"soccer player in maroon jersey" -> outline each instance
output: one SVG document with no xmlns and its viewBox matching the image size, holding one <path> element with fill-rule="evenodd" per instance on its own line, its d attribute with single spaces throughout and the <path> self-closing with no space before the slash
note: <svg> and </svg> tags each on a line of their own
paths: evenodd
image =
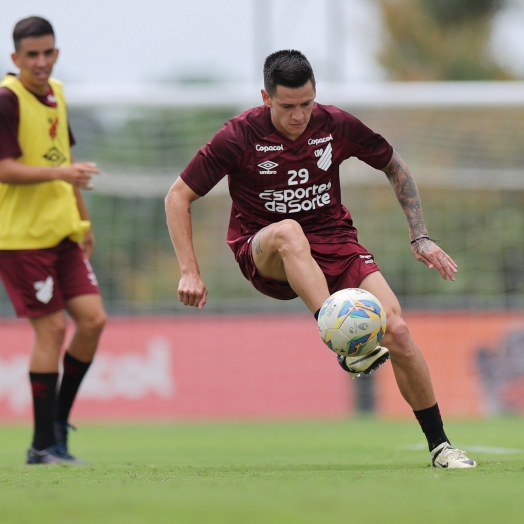
<svg viewBox="0 0 524 524">
<path fill-rule="evenodd" d="M 335 107 L 316 103 L 315 78 L 310 64 L 303 54 L 294 50 L 283 50 L 269 55 L 264 64 L 263 105 L 246 111 L 230 120 L 196 155 L 173 185 L 166 198 L 166 211 L 169 230 L 181 269 L 178 293 L 181 303 L 202 309 L 206 303 L 207 289 L 201 277 L 192 241 L 191 203 L 209 192 L 224 176 L 228 176 L 230 194 L 233 202 L 227 239 L 243 274 L 260 293 L 282 300 L 300 297 L 316 318 L 321 306 L 331 293 L 347 287 L 363 288 L 378 297 L 386 311 L 387 329 L 381 347 L 362 358 L 338 357 L 339 363 L 349 374 L 369 373 L 390 357 L 399 390 L 412 409 L 427 439 L 433 466 L 448 468 L 471 468 L 477 464 L 463 452 L 451 446 L 443 428 L 443 424 L 424 357 L 411 337 L 402 315 L 399 302 L 379 270 L 372 255 L 359 243 L 350 213 L 342 204 L 339 177 L 339 165 L 348 158 L 354 156 L 385 173 L 407 218 L 410 234 L 412 251 L 416 259 L 437 270 L 444 279 L 454 280 L 457 266 L 450 256 L 429 238 L 423 217 L 417 187 L 404 161 L 385 139 L 368 128 L 354 116 Z"/>
</svg>

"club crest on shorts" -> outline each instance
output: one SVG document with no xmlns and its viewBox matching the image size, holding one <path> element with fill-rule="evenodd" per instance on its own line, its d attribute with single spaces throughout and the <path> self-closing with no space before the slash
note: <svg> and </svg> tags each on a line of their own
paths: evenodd
<svg viewBox="0 0 524 524">
<path fill-rule="evenodd" d="M 37 291 L 36 294 L 36 298 L 41 302 L 45 304 L 49 303 L 53 295 L 54 286 L 54 282 L 52 277 L 49 275 L 45 281 L 38 281 L 34 283 L 34 287 Z"/>
</svg>

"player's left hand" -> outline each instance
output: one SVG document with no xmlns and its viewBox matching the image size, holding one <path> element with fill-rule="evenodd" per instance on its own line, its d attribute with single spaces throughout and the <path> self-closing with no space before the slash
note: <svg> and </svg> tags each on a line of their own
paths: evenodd
<svg viewBox="0 0 524 524">
<path fill-rule="evenodd" d="M 458 271 L 457 266 L 453 259 L 436 244 L 432 240 L 424 238 L 411 245 L 413 253 L 417 260 L 427 265 L 429 269 L 436 268 L 444 280 L 449 279 L 453 281 L 455 280 L 454 274 Z"/>
<path fill-rule="evenodd" d="M 90 260 L 93 254 L 95 245 L 95 239 L 93 233 L 90 228 L 84 235 L 83 242 L 82 240 L 81 246 L 87 259 Z"/>
</svg>

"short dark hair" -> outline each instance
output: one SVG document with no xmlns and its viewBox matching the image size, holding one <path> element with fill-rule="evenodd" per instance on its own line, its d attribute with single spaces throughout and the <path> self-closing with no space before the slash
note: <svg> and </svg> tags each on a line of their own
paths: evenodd
<svg viewBox="0 0 524 524">
<path fill-rule="evenodd" d="M 264 74 L 264 86 L 269 95 L 272 96 L 276 93 L 277 86 L 280 85 L 290 88 L 298 88 L 303 86 L 310 80 L 314 88 L 316 84 L 312 66 L 306 57 L 299 51 L 290 49 L 277 51 L 271 54 L 265 59 L 263 72 Z"/>
<path fill-rule="evenodd" d="M 46 35 L 52 35 L 54 38 L 54 31 L 52 25 L 46 19 L 36 16 L 32 16 L 21 20 L 15 25 L 13 32 L 13 40 L 16 52 L 20 49 L 20 43 L 24 38 L 33 37 L 38 37 Z"/>
</svg>

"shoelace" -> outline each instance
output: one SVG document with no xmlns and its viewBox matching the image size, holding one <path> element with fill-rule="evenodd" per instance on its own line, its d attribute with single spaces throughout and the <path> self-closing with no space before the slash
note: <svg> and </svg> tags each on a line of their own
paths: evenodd
<svg viewBox="0 0 524 524">
<path fill-rule="evenodd" d="M 68 452 L 65 446 L 60 442 L 61 443 L 57 443 L 54 447 L 55 454 L 60 457 L 64 459 L 72 459 L 73 457 Z"/>
<path fill-rule="evenodd" d="M 468 460 L 468 458 L 465 451 L 458 449 L 455 448 L 450 451 L 449 451 L 447 455 L 452 458 L 459 460 Z"/>
</svg>

